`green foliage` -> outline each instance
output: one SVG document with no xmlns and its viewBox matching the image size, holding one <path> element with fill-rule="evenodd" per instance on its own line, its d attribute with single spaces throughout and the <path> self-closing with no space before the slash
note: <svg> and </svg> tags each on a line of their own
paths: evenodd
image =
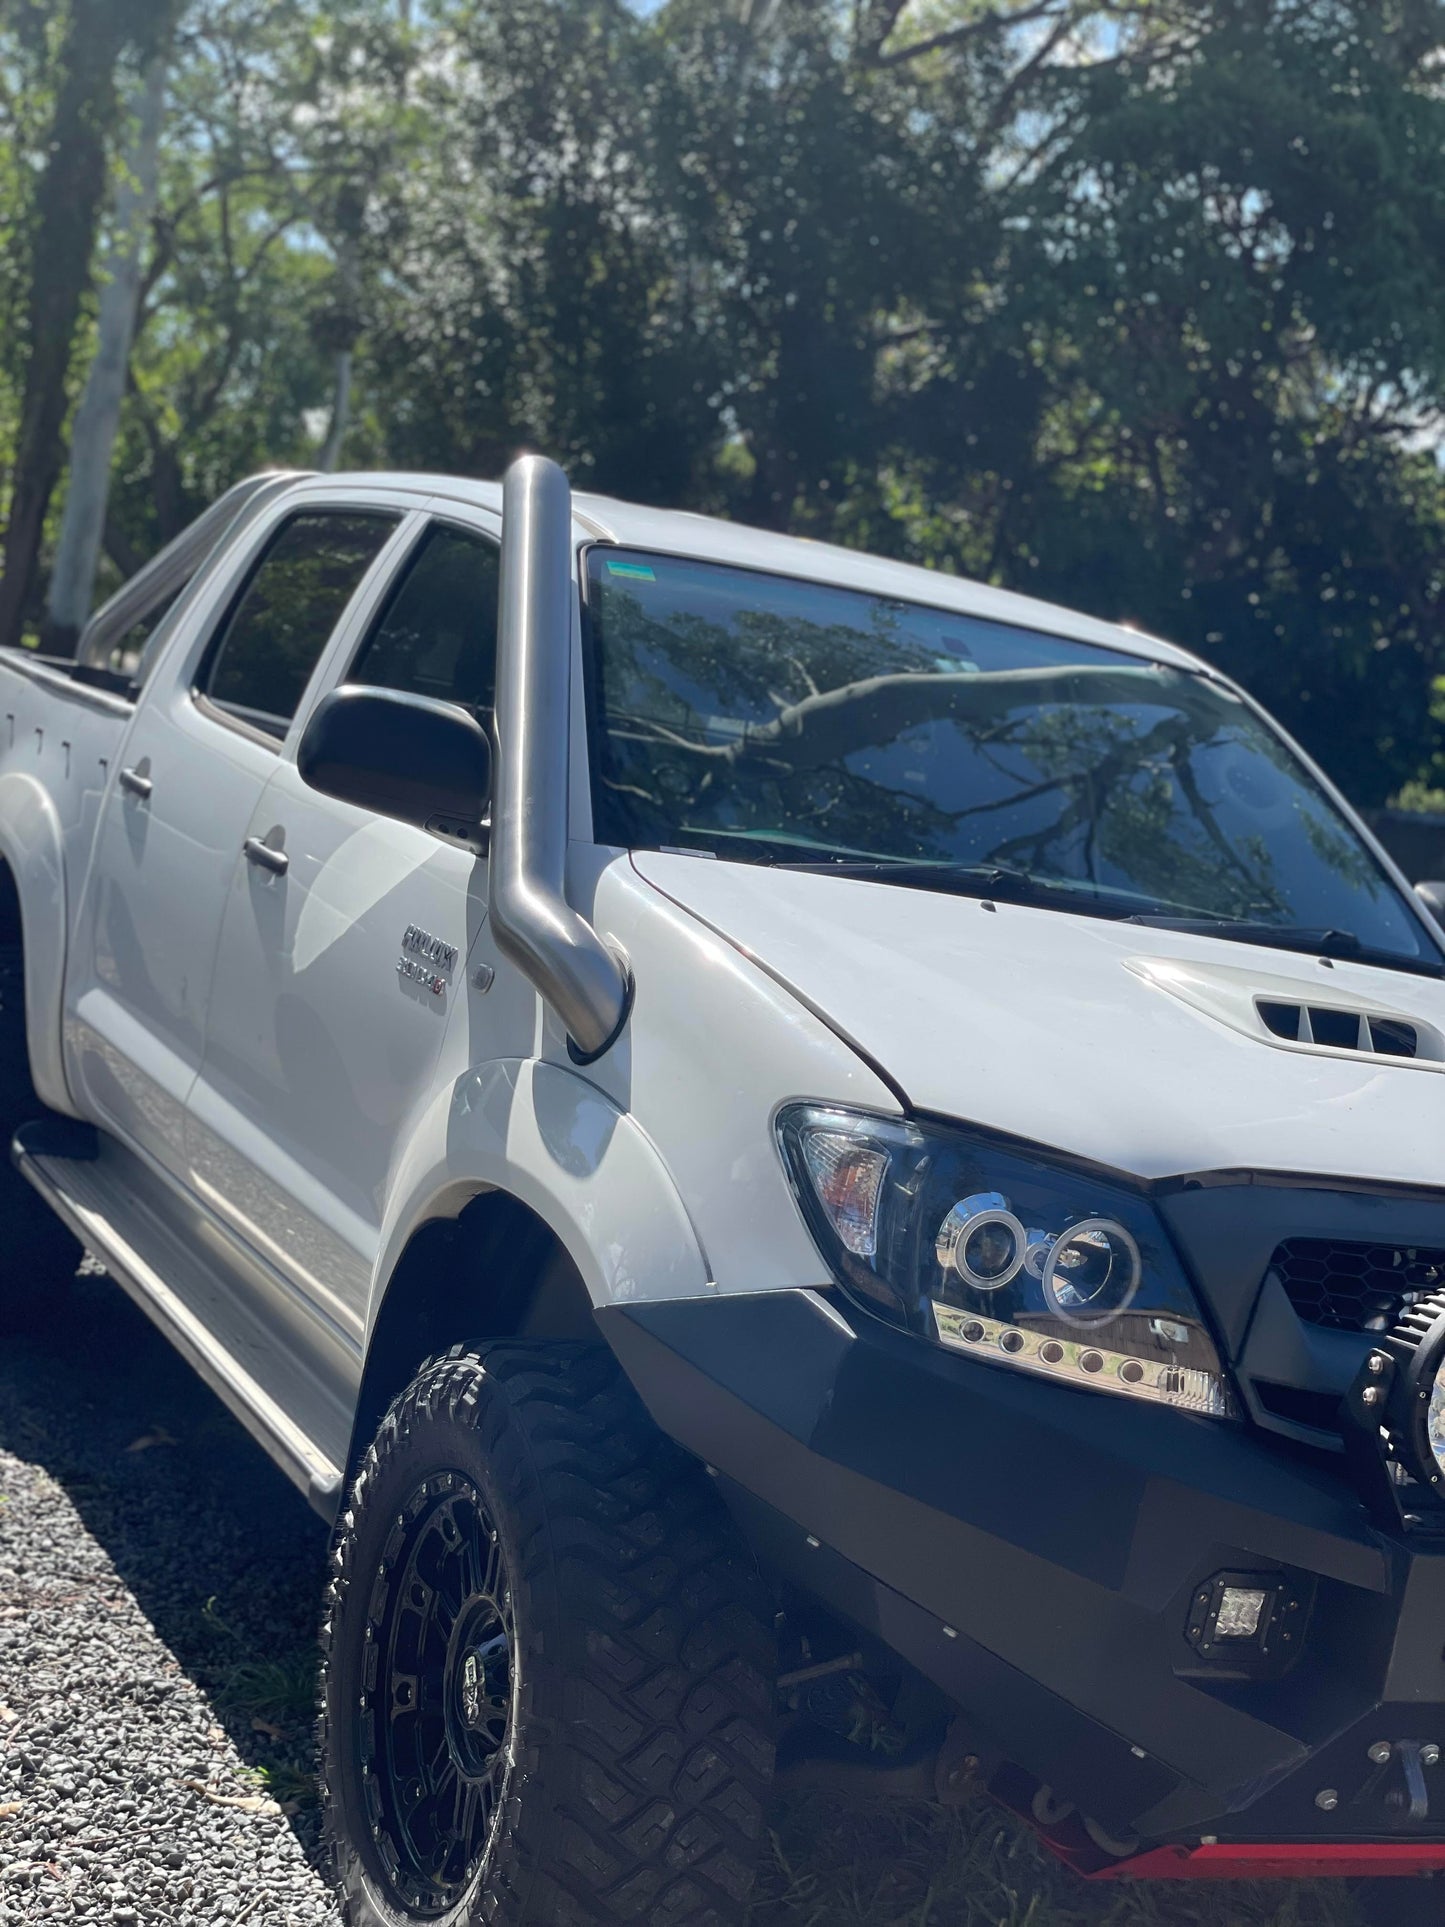
<svg viewBox="0 0 1445 1927">
<path fill-rule="evenodd" d="M 1418 814 L 1445 815 L 1445 789 L 1431 786 L 1419 779 L 1410 779 L 1390 800 L 1390 807 Z"/>
<path fill-rule="evenodd" d="M 1445 490 L 1437 454 L 1444 378 L 1445 0 L 673 0 L 657 9 L 579 0 L 188 0 L 177 34 L 164 188 L 116 467 L 109 545 L 116 578 L 236 476 L 266 463 L 314 463 L 331 423 L 336 366 L 348 356 L 356 397 L 341 460 L 495 474 L 519 446 L 554 452 L 583 486 L 738 516 L 982 576 L 1170 634 L 1240 676 L 1364 803 L 1445 777 L 1445 717 L 1430 690 L 1444 670 Z M 0 149 L 0 459 L 12 442 L 24 267 L 4 237 L 20 231 L 55 53 L 45 8 L 0 5 L 0 107 L 17 131 Z"/>
<path fill-rule="evenodd" d="M 1342 1881 L 1252 1883 L 1183 1881 L 1082 1883 L 1052 1858 L 1023 1823 L 982 1798 L 955 1809 L 802 1789 L 778 1796 L 751 1917 L 756 1927 L 1357 1927 L 1358 1916 Z"/>
</svg>

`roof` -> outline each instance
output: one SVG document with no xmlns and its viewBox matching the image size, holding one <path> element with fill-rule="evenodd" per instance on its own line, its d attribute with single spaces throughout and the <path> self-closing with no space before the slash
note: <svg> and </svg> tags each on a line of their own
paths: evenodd
<svg viewBox="0 0 1445 1927">
<path fill-rule="evenodd" d="M 686 511 L 654 508 L 577 490 L 572 497 L 579 538 L 753 568 L 908 601 L 1095 644 L 1186 669 L 1207 670 L 1208 666 L 1182 648 L 1130 628 L 942 571 Z M 501 483 L 425 473 L 347 473 L 313 479 L 313 484 L 377 487 L 446 497 L 500 514 L 503 489 Z"/>
</svg>

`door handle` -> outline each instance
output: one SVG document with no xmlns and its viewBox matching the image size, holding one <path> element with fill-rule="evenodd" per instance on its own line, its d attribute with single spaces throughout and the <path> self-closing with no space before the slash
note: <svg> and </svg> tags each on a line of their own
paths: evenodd
<svg viewBox="0 0 1445 1927">
<path fill-rule="evenodd" d="M 149 798 L 153 789 L 153 780 L 138 767 L 124 767 L 119 771 L 118 780 L 121 788 L 142 801 Z"/>
<path fill-rule="evenodd" d="M 283 849 L 274 847 L 257 837 L 248 836 L 243 843 L 244 854 L 248 862 L 278 876 L 285 874 L 289 866 L 289 857 Z"/>
</svg>

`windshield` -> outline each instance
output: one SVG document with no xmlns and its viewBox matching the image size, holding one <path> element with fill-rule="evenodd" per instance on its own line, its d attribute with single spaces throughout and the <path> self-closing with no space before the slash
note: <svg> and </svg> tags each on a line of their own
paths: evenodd
<svg viewBox="0 0 1445 1927">
<path fill-rule="evenodd" d="M 1439 951 L 1371 853 L 1279 737 L 1238 697 L 1199 673 L 1001 623 L 863 593 L 699 561 L 597 547 L 588 556 L 595 834 L 603 843 L 696 849 L 736 861 L 909 864 L 1006 870 L 1047 884 L 1057 906 L 1113 915 L 1143 913 L 1350 932 L 1376 951 L 1438 960 Z"/>
</svg>

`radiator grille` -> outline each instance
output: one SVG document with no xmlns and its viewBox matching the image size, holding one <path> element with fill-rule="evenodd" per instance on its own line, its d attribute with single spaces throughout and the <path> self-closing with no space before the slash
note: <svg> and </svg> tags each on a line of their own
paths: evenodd
<svg viewBox="0 0 1445 1927">
<path fill-rule="evenodd" d="M 1389 1330 L 1416 1296 L 1445 1287 L 1445 1249 L 1300 1238 L 1285 1241 L 1276 1250 L 1270 1263 L 1300 1317 L 1313 1325 L 1356 1332 Z"/>
</svg>

